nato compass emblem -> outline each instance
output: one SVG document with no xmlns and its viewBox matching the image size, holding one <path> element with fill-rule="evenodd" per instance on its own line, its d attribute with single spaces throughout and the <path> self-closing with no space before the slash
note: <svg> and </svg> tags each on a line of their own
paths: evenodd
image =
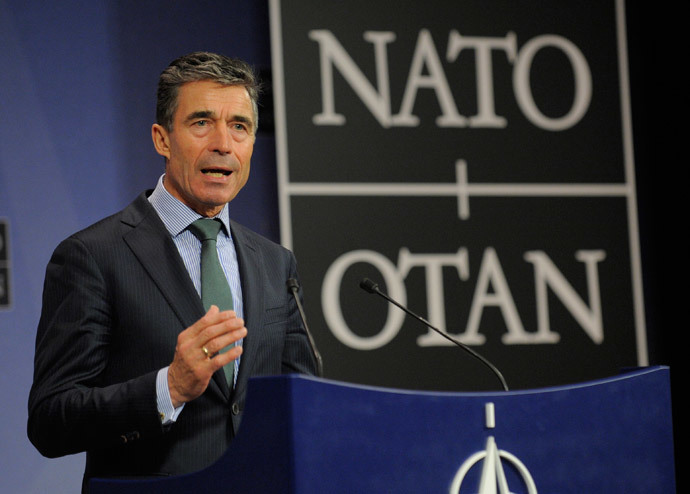
<svg viewBox="0 0 690 494">
<path fill-rule="evenodd" d="M 488 436 L 485 450 L 473 454 L 463 462 L 454 477 L 450 489 L 450 494 L 514 494 L 521 492 L 528 494 L 537 494 L 537 489 L 531 474 L 523 463 L 514 455 L 506 451 L 499 449 L 493 436 Z M 486 416 L 486 427 L 492 430 L 495 426 L 494 403 L 487 403 L 485 412 Z M 462 485 L 471 472 L 479 474 L 477 490 L 471 490 L 473 486 Z M 509 486 L 504 464 L 510 464 L 517 473 L 515 480 L 510 481 L 520 485 Z"/>
</svg>

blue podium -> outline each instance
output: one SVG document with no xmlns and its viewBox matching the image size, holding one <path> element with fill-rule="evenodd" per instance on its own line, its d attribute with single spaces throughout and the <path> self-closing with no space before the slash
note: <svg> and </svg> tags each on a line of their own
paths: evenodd
<svg viewBox="0 0 690 494">
<path fill-rule="evenodd" d="M 90 491 L 96 494 L 149 493 L 274 493 L 299 494 L 348 493 L 552 494 L 557 493 L 675 493 L 675 480 L 669 368 L 651 367 L 628 371 L 616 377 L 574 385 L 521 391 L 465 393 L 407 391 L 354 385 L 297 375 L 251 379 L 242 427 L 225 455 L 215 464 L 197 473 L 164 479 L 134 481 L 93 479 Z"/>
</svg>

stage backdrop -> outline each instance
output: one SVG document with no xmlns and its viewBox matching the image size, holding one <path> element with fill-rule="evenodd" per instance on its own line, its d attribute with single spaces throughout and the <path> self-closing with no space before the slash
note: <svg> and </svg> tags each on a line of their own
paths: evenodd
<svg viewBox="0 0 690 494">
<path fill-rule="evenodd" d="M 486 356 L 502 371 L 512 389 L 560 384 L 614 374 L 624 367 L 648 364 L 642 285 L 628 79 L 625 12 L 622 0 L 583 3 L 546 1 L 518 2 L 471 0 L 460 2 L 373 1 L 272 0 L 271 26 L 282 241 L 295 251 L 309 302 L 311 322 L 328 377 L 370 384 L 427 389 L 471 390 L 501 387 L 495 376 L 443 337 L 357 286 L 365 276 L 442 331 Z"/>
<path fill-rule="evenodd" d="M 620 366 L 665 362 L 663 348 L 675 333 L 663 323 L 666 296 L 654 256 L 643 259 L 645 289 L 653 305 L 641 302 L 634 171 L 647 179 L 637 182 L 647 207 L 640 226 L 662 225 L 653 214 L 662 208 L 650 185 L 661 181 L 659 169 L 631 152 L 623 5 L 615 2 L 513 2 L 429 1 L 421 9 L 408 2 L 211 0 L 190 2 L 0 0 L 0 364 L 0 491 L 26 494 L 79 492 L 84 455 L 49 460 L 40 456 L 26 439 L 26 411 L 45 266 L 59 240 L 128 204 L 141 190 L 152 187 L 164 168 L 150 141 L 157 76 L 167 63 L 180 54 L 201 49 L 242 57 L 254 64 L 267 80 L 249 184 L 232 204 L 233 217 L 279 242 L 279 214 L 283 213 L 283 242 L 295 249 L 305 288 L 307 316 L 325 360 L 326 376 L 350 381 L 418 388 L 496 389 L 499 383 L 481 365 L 356 287 L 365 275 L 446 331 L 497 362 L 513 388 L 569 381 L 616 373 Z M 654 76 L 647 59 L 650 7 L 645 7 L 629 57 L 649 78 Z M 664 235 L 642 235 L 643 254 L 666 250 Z M 634 113 L 635 144 L 646 143 L 645 119 Z M 271 74 L 274 66 L 279 126 L 274 137 Z M 277 190 L 276 141 L 280 152 L 280 197 Z M 645 312 L 650 335 L 645 347 Z"/>
<path fill-rule="evenodd" d="M 268 4 L 253 0 L 180 2 L 148 1 L 63 1 L 59 2 L 0 0 L 0 195 L 0 434 L 0 492 L 21 494 L 79 493 L 85 455 L 50 460 L 40 456 L 26 438 L 27 399 L 32 378 L 35 334 L 41 307 L 42 282 L 49 257 L 58 242 L 72 233 L 124 207 L 145 188 L 152 188 L 163 171 L 163 160 L 154 151 L 149 132 L 155 116 L 155 94 L 158 75 L 174 57 L 196 50 L 211 50 L 246 59 L 269 78 L 270 66 Z M 261 127 L 255 148 L 250 182 L 233 204 L 232 217 L 277 240 L 278 232 L 274 144 L 270 114 L 261 116 Z"/>
</svg>

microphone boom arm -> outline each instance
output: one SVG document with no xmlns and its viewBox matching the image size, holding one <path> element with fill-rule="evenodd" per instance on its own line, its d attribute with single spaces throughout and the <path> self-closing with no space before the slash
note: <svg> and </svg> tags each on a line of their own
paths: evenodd
<svg viewBox="0 0 690 494">
<path fill-rule="evenodd" d="M 365 277 L 360 283 L 360 287 L 369 293 L 373 293 L 382 297 L 414 318 L 420 321 L 432 330 L 461 348 L 480 361 L 491 370 L 500 381 L 504 392 L 509 390 L 506 382 L 501 372 L 488 360 L 468 346 L 456 340 L 440 330 L 436 328 L 424 318 L 414 313 L 390 297 L 379 289 L 377 284 Z"/>
</svg>

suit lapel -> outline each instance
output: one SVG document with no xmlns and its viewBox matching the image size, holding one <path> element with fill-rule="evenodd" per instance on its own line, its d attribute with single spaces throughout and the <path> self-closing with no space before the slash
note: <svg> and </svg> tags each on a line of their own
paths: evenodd
<svg viewBox="0 0 690 494">
<path fill-rule="evenodd" d="M 243 349 L 235 393 L 242 394 L 246 387 L 248 378 L 252 373 L 252 369 L 256 361 L 256 356 L 260 339 L 260 329 L 263 325 L 264 292 L 262 283 L 264 267 L 260 260 L 257 248 L 253 241 L 239 225 L 231 221 L 232 234 L 236 249 L 242 286 L 244 309 L 244 318 L 247 335 L 243 341 Z"/>
<path fill-rule="evenodd" d="M 176 247 L 160 218 L 148 201 L 144 192 L 123 213 L 123 223 L 131 228 L 122 237 L 147 272 L 166 300 L 170 309 L 175 313 L 184 329 L 190 326 L 205 314 L 203 306 Z M 228 394 L 228 387 L 222 369 L 214 374 L 211 387 L 217 392 L 227 398 Z M 177 338 L 177 331 L 170 337 Z"/>
</svg>

